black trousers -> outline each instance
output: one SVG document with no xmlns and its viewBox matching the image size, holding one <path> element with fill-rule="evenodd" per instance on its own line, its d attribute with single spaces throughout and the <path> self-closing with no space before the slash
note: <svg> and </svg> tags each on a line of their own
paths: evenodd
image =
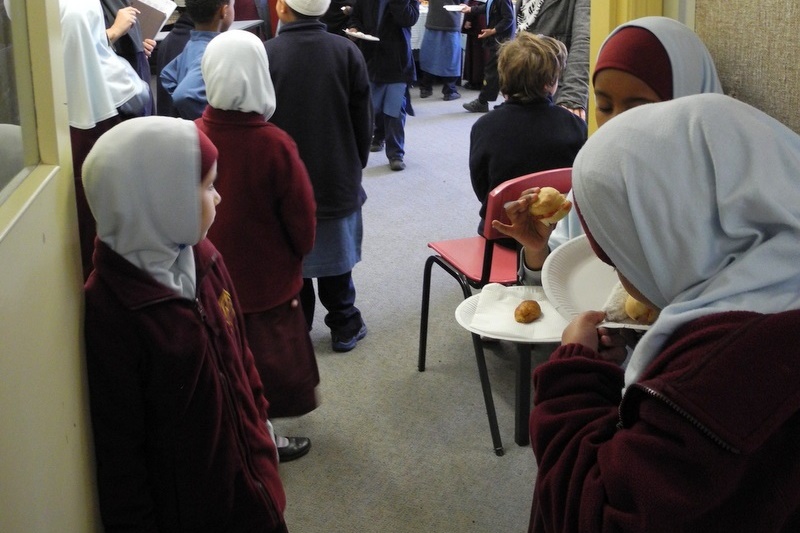
<svg viewBox="0 0 800 533">
<path fill-rule="evenodd" d="M 325 323 L 333 333 L 342 338 L 349 338 L 355 336 L 361 328 L 362 323 L 361 312 L 354 304 L 356 293 L 352 278 L 352 271 L 347 273 L 335 276 L 317 278 L 317 290 L 320 301 L 327 311 Z M 304 278 L 304 283 L 300 293 L 300 298 L 308 328 L 312 329 L 316 300 L 312 278 Z"/>
<path fill-rule="evenodd" d="M 491 44 L 487 46 L 488 53 L 486 62 L 484 68 L 484 84 L 479 95 L 479 100 L 484 103 L 492 102 L 496 100 L 499 94 L 499 75 L 497 66 L 498 58 L 499 43 L 492 39 Z"/>
</svg>

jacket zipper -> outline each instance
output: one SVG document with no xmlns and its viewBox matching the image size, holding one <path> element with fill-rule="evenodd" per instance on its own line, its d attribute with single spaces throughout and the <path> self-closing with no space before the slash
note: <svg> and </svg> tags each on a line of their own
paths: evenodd
<svg viewBox="0 0 800 533">
<path fill-rule="evenodd" d="M 230 381 L 227 376 L 221 363 L 219 354 L 213 341 L 210 341 L 221 384 L 225 397 L 227 410 L 236 430 L 236 441 L 241 456 L 247 468 L 245 470 L 253 482 L 258 492 L 263 497 L 266 504 L 275 523 L 280 523 L 280 517 L 272 502 L 264 485 L 255 473 L 255 470 L 252 464 L 251 457 L 242 426 L 241 420 L 234 406 L 233 394 L 230 385 Z M 199 298 L 196 296 L 195 301 L 197 311 L 204 325 L 209 329 L 206 312 Z M 208 334 L 213 336 L 213 332 Z"/>
<path fill-rule="evenodd" d="M 730 444 L 723 439 L 665 395 L 647 386 L 640 384 L 635 384 L 631 386 L 664 403 L 699 430 L 706 436 L 722 448 L 732 453 L 739 454 L 740 450 Z M 623 407 L 625 400 L 629 395 L 627 391 L 618 408 L 618 416 L 619 418 L 617 426 L 620 429 L 624 428 L 623 415 Z"/>
</svg>

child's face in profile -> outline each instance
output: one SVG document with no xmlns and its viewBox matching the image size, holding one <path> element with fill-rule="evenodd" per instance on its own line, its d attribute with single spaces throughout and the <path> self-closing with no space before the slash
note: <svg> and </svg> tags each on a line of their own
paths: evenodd
<svg viewBox="0 0 800 533">
<path fill-rule="evenodd" d="M 201 214 L 201 240 L 206 237 L 208 231 L 214 221 L 216 213 L 216 207 L 221 201 L 221 197 L 214 187 L 214 184 L 217 177 L 217 164 L 214 163 L 208 173 L 204 176 L 200 186 Z"/>
<path fill-rule="evenodd" d="M 599 127 L 618 114 L 638 106 L 662 101 L 655 91 L 641 79 L 629 73 L 615 69 L 605 69 L 596 74 L 594 81 L 594 89 L 596 104 L 596 122 Z"/>
</svg>

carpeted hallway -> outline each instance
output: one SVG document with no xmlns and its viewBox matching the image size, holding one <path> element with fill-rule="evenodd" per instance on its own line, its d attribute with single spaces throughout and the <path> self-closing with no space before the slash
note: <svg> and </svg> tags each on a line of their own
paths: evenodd
<svg viewBox="0 0 800 533">
<path fill-rule="evenodd" d="M 513 442 L 514 348 L 505 342 L 485 345 L 505 456 L 494 455 L 470 337 L 454 320 L 454 311 L 462 298 L 457 283 L 440 269 L 434 268 L 427 371 L 417 372 L 417 353 L 422 276 L 428 241 L 468 236 L 476 231 L 479 204 L 471 188 L 468 170 L 469 132 L 478 115 L 465 112 L 461 104 L 475 98 L 478 92 L 461 89 L 462 99 L 444 102 L 436 85 L 432 97 L 422 100 L 417 89 L 411 90 L 416 115 L 406 121 L 406 171 L 392 172 L 384 153 L 373 153 L 363 180 L 369 198 L 364 208 L 365 232 L 363 260 L 354 270 L 358 302 L 370 332 L 354 351 L 342 355 L 331 350 L 329 332 L 323 322 L 323 310 L 319 305 L 312 335 L 321 372 L 320 408 L 301 418 L 275 420 L 276 429 L 280 434 L 309 436 L 313 444 L 309 455 L 280 467 L 287 494 L 286 518 L 290 531 L 304 533 L 489 533 L 526 531 L 536 465 L 530 447 L 519 447 Z M 535 354 L 536 361 L 547 354 Z"/>
</svg>

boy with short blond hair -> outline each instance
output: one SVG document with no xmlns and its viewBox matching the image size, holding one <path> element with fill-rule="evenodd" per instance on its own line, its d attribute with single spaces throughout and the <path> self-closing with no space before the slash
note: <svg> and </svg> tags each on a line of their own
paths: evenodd
<svg viewBox="0 0 800 533">
<path fill-rule="evenodd" d="M 587 123 L 566 109 L 554 104 L 553 97 L 558 87 L 559 78 L 566 63 L 567 53 L 563 44 L 553 38 L 522 32 L 514 39 L 503 44 L 500 48 L 498 60 L 499 85 L 506 100 L 492 111 L 478 119 L 472 127 L 469 162 L 471 179 L 474 191 L 481 202 L 479 233 L 483 227 L 487 198 L 490 191 L 503 182 L 529 173 L 571 166 L 575 157 L 587 138 Z"/>
<path fill-rule="evenodd" d="M 545 36 L 538 36 L 528 33 L 520 33 L 517 38 L 506 42 L 501 45 L 498 61 L 499 80 L 501 93 L 510 99 L 517 99 L 521 101 L 531 101 L 536 98 L 545 98 L 554 93 L 567 62 L 567 50 L 565 45 L 556 39 Z"/>
</svg>

